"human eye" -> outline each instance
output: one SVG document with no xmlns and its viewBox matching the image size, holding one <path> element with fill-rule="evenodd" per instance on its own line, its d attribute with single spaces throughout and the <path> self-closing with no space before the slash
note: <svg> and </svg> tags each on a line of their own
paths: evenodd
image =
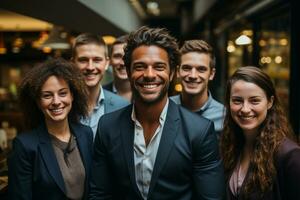
<svg viewBox="0 0 300 200">
<path fill-rule="evenodd" d="M 155 65 L 155 69 L 158 71 L 164 71 L 165 69 L 165 65 L 166 64 L 160 63 Z"/>
<path fill-rule="evenodd" d="M 257 98 L 251 98 L 250 101 L 253 105 L 257 105 L 261 102 L 261 98 L 255 97 Z"/>
<path fill-rule="evenodd" d="M 80 57 L 76 60 L 80 63 L 84 63 L 88 62 L 88 59 L 84 57 Z"/>
<path fill-rule="evenodd" d="M 51 93 L 42 93 L 41 96 L 42 99 L 51 99 L 52 96 Z"/>
<path fill-rule="evenodd" d="M 135 65 L 134 63 L 133 69 L 137 71 L 141 71 L 144 70 L 144 65 L 141 63 L 136 63 Z"/>
<path fill-rule="evenodd" d="M 63 97 L 67 96 L 68 92 L 66 91 L 60 91 L 59 94 L 59 96 Z"/>
<path fill-rule="evenodd" d="M 99 63 L 103 61 L 103 58 L 99 57 L 95 58 L 92 60 L 96 63 Z"/>
<path fill-rule="evenodd" d="M 122 59 L 123 55 L 122 57 L 122 54 L 115 54 L 114 53 L 113 58 L 118 59 Z"/>
<path fill-rule="evenodd" d="M 233 97 L 235 98 L 231 98 L 231 102 L 236 105 L 238 105 L 242 103 L 243 102 L 241 98 L 239 98 Z"/>
<path fill-rule="evenodd" d="M 207 71 L 208 69 L 204 66 L 199 66 L 201 67 L 197 67 L 197 71 L 199 72 L 203 72 L 202 73 Z"/>
<path fill-rule="evenodd" d="M 181 70 L 186 71 L 186 72 L 191 71 L 192 67 L 191 69 L 191 66 L 186 65 L 182 65 L 181 68 Z"/>
</svg>

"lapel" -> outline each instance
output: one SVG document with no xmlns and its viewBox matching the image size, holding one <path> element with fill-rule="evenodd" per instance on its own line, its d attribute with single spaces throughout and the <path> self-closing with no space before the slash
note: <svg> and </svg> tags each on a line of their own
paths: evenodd
<svg viewBox="0 0 300 200">
<path fill-rule="evenodd" d="M 104 103 L 104 113 L 109 113 L 113 111 L 114 103 L 112 96 L 104 89 L 101 90 L 104 92 L 104 98 L 105 96 Z"/>
<path fill-rule="evenodd" d="M 131 115 L 133 106 L 132 104 L 126 108 L 123 113 L 121 118 L 122 120 L 120 125 L 120 129 L 124 153 L 125 154 L 125 158 L 129 173 L 131 183 L 135 192 L 142 198 L 142 197 L 136 184 L 135 170 L 134 157 L 134 146 L 133 148 L 134 142 L 134 124 L 132 120 L 131 119 Z"/>
<path fill-rule="evenodd" d="M 64 193 L 66 193 L 64 182 L 60 169 L 59 164 L 58 164 L 54 150 L 52 146 L 51 139 L 48 132 L 46 127 L 44 123 L 43 125 L 39 127 L 37 132 L 39 136 L 39 147 L 41 151 L 42 156 L 45 162 L 47 168 L 50 174 L 56 183 L 63 192 Z"/>
<path fill-rule="evenodd" d="M 163 167 L 167 160 L 172 148 L 176 137 L 178 132 L 179 118 L 179 114 L 178 107 L 174 102 L 170 101 L 169 100 L 169 105 L 166 118 L 158 150 L 153 170 L 151 180 L 150 186 L 148 194 L 149 198 L 151 194 L 160 174 Z"/>
<path fill-rule="evenodd" d="M 88 158 L 88 155 L 92 153 L 89 152 L 89 148 L 87 146 L 88 142 L 86 138 L 88 137 L 85 137 L 82 135 L 86 133 L 82 131 L 81 132 L 81 127 L 74 123 L 70 123 L 71 132 L 73 133 L 76 138 L 76 140 L 81 157 L 83 164 L 85 169 L 86 177 L 88 177 L 90 169 L 89 168 L 90 165 L 89 164 L 90 162 Z"/>
</svg>

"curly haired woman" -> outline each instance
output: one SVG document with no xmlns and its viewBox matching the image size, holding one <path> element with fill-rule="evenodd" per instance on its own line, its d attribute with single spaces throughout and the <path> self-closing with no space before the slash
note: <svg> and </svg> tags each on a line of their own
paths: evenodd
<svg viewBox="0 0 300 200">
<path fill-rule="evenodd" d="M 80 72 L 73 64 L 62 59 L 53 59 L 31 69 L 25 76 L 20 86 L 20 102 L 23 109 L 25 119 L 30 130 L 24 133 L 19 134 L 14 140 L 12 152 L 8 162 L 9 170 L 8 189 L 9 187 L 9 199 L 15 200 L 24 199 L 37 200 L 70 199 L 74 200 L 87 199 L 90 168 L 91 162 L 93 137 L 91 128 L 83 125 L 79 123 L 79 119 L 87 115 L 87 93 L 83 77 Z"/>
<path fill-rule="evenodd" d="M 241 67 L 232 75 L 227 84 L 225 104 L 227 111 L 224 123 L 224 131 L 221 137 L 221 149 L 227 181 L 227 198 L 231 200 L 258 199 L 280 199 L 291 200 L 300 199 L 300 147 L 290 139 L 291 130 L 280 106 L 275 90 L 274 86 L 269 76 L 257 67 Z"/>
</svg>

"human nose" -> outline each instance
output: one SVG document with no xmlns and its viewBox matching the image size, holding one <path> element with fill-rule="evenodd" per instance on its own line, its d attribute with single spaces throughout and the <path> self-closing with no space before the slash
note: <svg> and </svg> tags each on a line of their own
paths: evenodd
<svg viewBox="0 0 300 200">
<path fill-rule="evenodd" d="M 58 95 L 54 95 L 53 97 L 52 104 L 57 105 L 59 105 L 61 103 L 60 98 Z"/>
<path fill-rule="evenodd" d="M 241 109 L 242 112 L 246 113 L 251 111 L 251 108 L 249 104 L 250 103 L 244 102 Z"/>
<path fill-rule="evenodd" d="M 192 68 L 190 72 L 190 78 L 197 78 L 197 72 L 195 68 Z"/>
<path fill-rule="evenodd" d="M 87 64 L 87 69 L 93 69 L 94 67 L 94 63 L 92 59 L 89 59 L 89 60 Z"/>
<path fill-rule="evenodd" d="M 148 66 L 144 73 L 144 77 L 149 77 L 147 78 L 151 77 L 154 77 L 155 75 L 155 73 L 152 67 L 153 66 L 149 66 L 149 68 Z"/>
<path fill-rule="evenodd" d="M 118 61 L 121 63 L 119 64 L 124 66 L 124 60 L 122 58 Z"/>
</svg>

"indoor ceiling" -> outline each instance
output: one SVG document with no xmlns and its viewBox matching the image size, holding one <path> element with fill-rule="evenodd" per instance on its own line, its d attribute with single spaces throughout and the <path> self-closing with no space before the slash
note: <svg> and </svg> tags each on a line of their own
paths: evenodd
<svg viewBox="0 0 300 200">
<path fill-rule="evenodd" d="M 22 15 L 12 12 L 6 10 L 0 9 L 0 31 L 14 31 L 18 32 L 25 31 L 45 31 L 50 30 L 53 26 L 53 24 L 43 21 L 37 19 Z"/>
</svg>

